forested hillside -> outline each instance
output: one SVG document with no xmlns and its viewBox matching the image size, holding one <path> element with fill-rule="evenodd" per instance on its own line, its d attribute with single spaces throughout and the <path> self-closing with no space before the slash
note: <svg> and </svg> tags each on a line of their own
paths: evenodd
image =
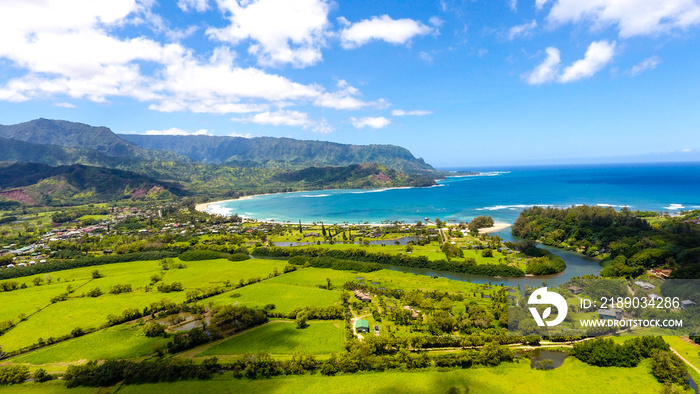
<svg viewBox="0 0 700 394">
<path fill-rule="evenodd" d="M 121 138 L 135 143 L 141 147 L 147 149 L 171 151 L 188 157 L 194 160 L 207 163 L 239 165 L 243 163 L 274 168 L 291 168 L 298 169 L 313 166 L 345 166 L 367 162 L 376 162 L 391 168 L 408 173 L 434 172 L 435 170 L 421 159 L 417 159 L 407 149 L 392 145 L 375 145 L 361 146 L 319 141 L 305 141 L 286 138 L 261 137 L 255 138 L 200 136 L 158 136 L 121 134 Z"/>
<path fill-rule="evenodd" d="M 363 163 L 342 167 L 312 167 L 297 171 L 292 171 L 278 174 L 272 177 L 272 180 L 287 183 L 293 183 L 302 188 L 306 186 L 314 188 L 326 187 L 331 188 L 339 188 L 345 186 L 350 186 L 354 188 L 377 187 L 399 187 L 406 186 L 423 187 L 435 185 L 433 178 L 407 175 L 377 163 Z"/>
<path fill-rule="evenodd" d="M 602 258 L 602 276 L 620 276 L 633 277 L 642 273 L 645 269 L 666 267 L 675 269 L 672 276 L 680 278 L 691 278 L 700 277 L 700 225 L 692 222 L 700 213 L 696 210 L 677 217 L 667 217 L 657 221 L 653 225 L 645 219 L 651 213 L 641 212 L 633 212 L 625 208 L 619 211 L 609 207 L 584 206 L 563 209 L 535 207 L 523 210 L 513 226 L 512 233 L 516 236 L 540 241 L 546 244 L 585 253 L 590 256 L 598 256 Z"/>
<path fill-rule="evenodd" d="M 18 200 L 25 203 L 48 205 L 73 205 L 98 202 L 113 201 L 128 198 L 161 198 L 183 193 L 179 184 L 158 181 L 144 175 L 127 171 L 90 166 L 78 165 L 52 167 L 47 165 L 35 163 L 16 163 L 0 167 L 0 199 Z"/>
</svg>

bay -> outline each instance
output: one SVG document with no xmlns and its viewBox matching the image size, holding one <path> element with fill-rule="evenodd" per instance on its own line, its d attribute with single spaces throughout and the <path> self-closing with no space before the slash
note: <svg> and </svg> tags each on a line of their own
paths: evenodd
<svg viewBox="0 0 700 394">
<path fill-rule="evenodd" d="M 344 223 L 376 223 L 399 221 L 409 223 L 438 218 L 449 221 L 468 221 L 479 215 L 490 215 L 498 222 L 513 223 L 523 209 L 532 205 L 564 207 L 581 204 L 620 207 L 626 206 L 634 210 L 643 210 L 675 212 L 700 208 L 700 163 L 638 164 L 583 166 L 560 166 L 469 169 L 481 171 L 480 176 L 452 177 L 440 181 L 438 186 L 427 188 L 413 188 L 358 190 L 330 190 L 299 192 L 257 196 L 250 198 L 210 204 L 207 210 L 212 213 L 231 214 L 268 221 Z"/>
</svg>

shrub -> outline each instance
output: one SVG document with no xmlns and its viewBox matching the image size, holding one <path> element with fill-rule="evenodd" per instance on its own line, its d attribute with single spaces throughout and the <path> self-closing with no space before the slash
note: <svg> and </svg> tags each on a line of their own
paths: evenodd
<svg viewBox="0 0 700 394">
<path fill-rule="evenodd" d="M 98 297 L 103 294 L 103 293 L 100 287 L 97 287 L 90 290 L 86 293 L 86 296 L 91 297 Z"/>
<path fill-rule="evenodd" d="M 164 326 L 156 322 L 152 321 L 151 321 L 144 326 L 143 330 L 146 336 L 149 337 L 154 337 L 163 336 L 165 335 L 165 331 Z"/>
<path fill-rule="evenodd" d="M 222 253 L 210 250 L 189 250 L 179 255 L 179 259 L 183 261 L 193 261 L 210 260 L 219 259 L 223 257 Z"/>
<path fill-rule="evenodd" d="M 237 253 L 230 255 L 228 258 L 228 260 L 233 261 L 242 261 L 250 259 L 250 255 L 241 253 Z"/>
<path fill-rule="evenodd" d="M 132 285 L 130 284 L 119 284 L 111 287 L 109 292 L 112 294 L 118 294 L 132 292 Z"/>
<path fill-rule="evenodd" d="M 54 376 L 48 373 L 43 369 L 41 368 L 36 370 L 32 377 L 35 383 L 41 383 L 55 379 L 54 378 Z"/>
<path fill-rule="evenodd" d="M 0 384 L 18 384 L 22 383 L 29 378 L 29 367 L 22 365 L 17 365 L 15 366 L 10 366 L 0 367 Z"/>
</svg>

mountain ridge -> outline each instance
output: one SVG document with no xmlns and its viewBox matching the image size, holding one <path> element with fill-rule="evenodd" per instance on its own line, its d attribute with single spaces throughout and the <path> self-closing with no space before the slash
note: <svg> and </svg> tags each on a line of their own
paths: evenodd
<svg viewBox="0 0 700 394">
<path fill-rule="evenodd" d="M 122 138 L 143 148 L 154 150 L 168 150 L 188 157 L 193 160 L 213 164 L 239 163 L 248 161 L 270 166 L 298 168 L 316 166 L 344 166 L 369 162 L 376 162 L 403 172 L 411 173 L 432 172 L 437 171 L 421 158 L 415 158 L 411 152 L 402 147 L 394 145 L 360 145 L 344 144 L 332 142 L 271 137 L 258 137 L 252 138 L 217 136 L 189 136 L 118 134 Z"/>
</svg>

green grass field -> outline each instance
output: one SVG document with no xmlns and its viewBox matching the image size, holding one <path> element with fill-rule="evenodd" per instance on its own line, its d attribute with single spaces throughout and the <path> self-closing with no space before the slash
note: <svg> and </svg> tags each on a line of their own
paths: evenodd
<svg viewBox="0 0 700 394">
<path fill-rule="evenodd" d="M 338 291 L 321 289 L 312 287 L 275 283 L 270 280 L 247 286 L 207 299 L 207 302 L 211 302 L 215 305 L 235 304 L 237 302 L 241 305 L 249 307 L 263 307 L 268 304 L 274 304 L 276 307 L 275 311 L 283 313 L 289 313 L 296 307 L 305 307 L 309 306 L 326 307 L 338 303 L 340 299 Z M 239 297 L 231 297 L 232 293 L 240 295 Z"/>
<path fill-rule="evenodd" d="M 649 372 L 650 366 L 646 361 L 635 368 L 608 368 L 592 367 L 569 357 L 561 368 L 548 371 L 531 370 L 528 361 L 509 363 L 493 368 L 475 368 L 442 372 L 435 370 L 409 372 L 389 371 L 378 373 L 361 373 L 328 377 L 320 375 L 290 376 L 257 380 L 237 380 L 226 374 L 209 381 L 198 381 L 122 386 L 119 392 L 127 394 L 161 392 L 190 394 L 196 392 L 245 393 L 356 393 L 360 391 L 364 393 L 445 393 L 453 387 L 463 394 L 467 386 L 470 393 L 536 393 L 658 393 L 664 388 Z"/>
<path fill-rule="evenodd" d="M 69 334 L 77 327 L 84 329 L 99 327 L 107 322 L 107 314 L 119 315 L 127 308 L 141 309 L 165 298 L 177 303 L 185 301 L 185 292 L 160 293 L 155 290 L 145 292 L 144 287 L 151 283 L 151 275 L 163 273 L 164 283 L 182 282 L 185 289 L 218 285 L 227 279 L 234 283 L 254 277 L 266 278 L 276 268 L 280 273 L 287 262 L 276 260 L 265 260 L 253 259 L 242 262 L 236 262 L 220 259 L 204 261 L 186 262 L 187 268 L 161 271 L 158 261 L 143 261 L 88 267 L 50 273 L 54 283 L 37 287 L 30 283 L 34 277 L 20 278 L 15 281 L 28 283 L 28 288 L 0 294 L 0 299 L 5 306 L 0 313 L 0 321 L 14 319 L 18 325 L 0 337 L 0 345 L 7 353 L 36 343 L 40 339 L 55 338 Z M 133 292 L 115 295 L 107 294 L 94 298 L 80 298 L 80 294 L 99 286 L 105 294 L 113 286 L 118 284 L 132 284 Z M 328 305 L 338 300 L 337 294 L 322 296 L 320 288 L 310 292 L 298 291 L 298 297 L 291 297 L 288 302 L 293 303 L 298 299 L 306 300 L 306 305 L 315 305 L 316 300 L 331 300 Z M 75 291 L 68 300 L 50 304 L 51 297 L 64 292 L 69 284 L 75 289 L 82 284 L 86 285 Z M 17 323 L 17 317 L 21 312 L 28 316 L 40 308 L 49 305 L 42 311 L 31 316 L 27 320 Z M 274 302 L 274 293 L 265 293 L 261 306 Z M 92 280 L 93 270 L 98 270 L 104 277 Z M 36 275 L 42 278 L 46 275 Z"/>
<path fill-rule="evenodd" d="M 342 351 L 343 332 L 342 328 L 344 323 L 340 321 L 331 321 L 311 320 L 307 328 L 297 329 L 295 323 L 290 321 L 274 321 L 241 334 L 208 349 L 197 356 L 229 355 L 250 353 L 265 352 L 275 355 L 279 354 L 286 355 L 293 354 L 297 352 L 317 354 L 325 354 Z"/>
<path fill-rule="evenodd" d="M 120 325 L 101 331 L 92 333 L 31 352 L 8 360 L 14 363 L 24 363 L 36 365 L 41 364 L 71 362 L 82 360 L 96 360 L 130 358 L 136 358 L 152 354 L 157 346 L 164 346 L 170 340 L 162 337 L 152 338 L 146 337 L 139 326 Z"/>
<path fill-rule="evenodd" d="M 116 295 L 105 295 L 95 298 L 78 298 L 56 303 L 34 315 L 0 337 L 0 345 L 7 352 L 14 351 L 37 342 L 39 338 L 47 339 L 51 337 L 57 338 L 71 333 L 73 329 L 79 327 L 83 329 L 99 327 L 107 322 L 107 315 L 111 314 L 118 315 L 128 308 L 141 309 L 153 303 L 165 298 L 177 303 L 184 301 L 184 292 L 164 294 L 154 293 L 133 292 Z"/>
</svg>

